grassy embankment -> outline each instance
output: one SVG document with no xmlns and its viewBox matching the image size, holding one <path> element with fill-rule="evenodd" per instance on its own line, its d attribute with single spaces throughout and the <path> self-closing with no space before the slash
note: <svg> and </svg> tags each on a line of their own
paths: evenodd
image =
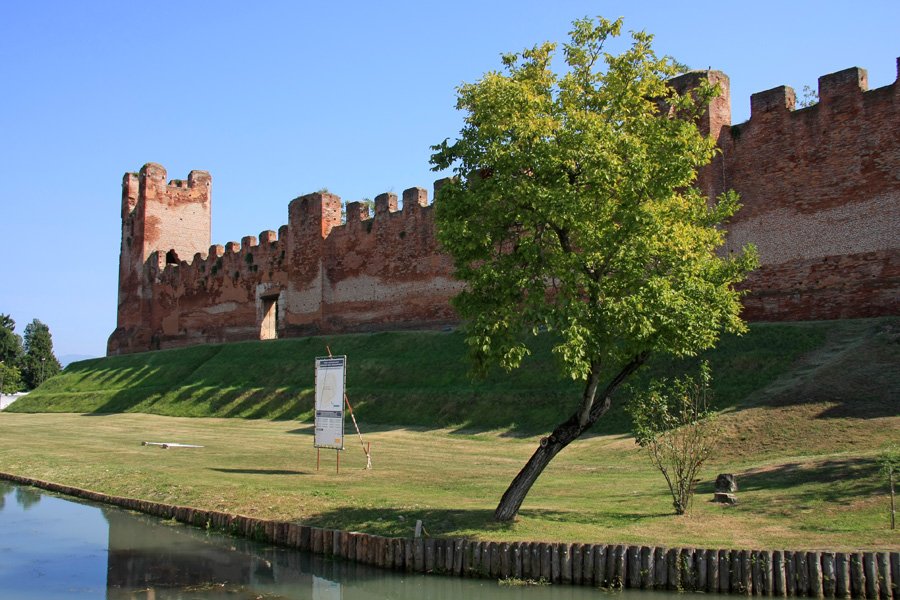
<svg viewBox="0 0 900 600">
<path fill-rule="evenodd" d="M 899 319 L 844 322 L 754 326 L 750 335 L 727 339 L 711 356 L 725 431 L 718 454 L 706 470 L 691 515 L 674 518 L 664 483 L 627 436 L 627 419 L 618 407 L 605 420 L 597 435 L 575 443 L 555 460 L 529 496 L 515 525 L 497 526 L 489 518 L 497 499 L 533 450 L 537 437 L 572 409 L 578 386 L 556 378 L 550 353 L 542 351 L 518 374 L 475 383 L 467 379 L 460 335 L 443 333 L 394 333 L 201 347 L 77 363 L 11 408 L 17 412 L 55 411 L 85 414 L 0 414 L 0 470 L 116 494 L 386 534 L 405 535 L 420 517 L 432 535 L 474 535 L 489 539 L 527 539 L 619 542 L 716 547 L 899 548 L 900 539 L 887 529 L 887 498 L 873 458 L 886 442 L 900 438 Z M 334 473 L 334 453 L 323 453 L 323 470 L 316 472 L 310 425 L 313 356 L 324 354 L 324 344 L 349 357 L 348 389 L 366 438 L 373 446 L 374 471 L 361 471 L 365 459 L 356 439 L 349 438 L 340 475 Z M 716 472 L 738 472 L 740 506 L 728 508 L 707 502 Z M 144 440 L 202 444 L 202 449 L 165 451 L 139 445 Z M 156 415 L 235 417 L 258 417 L 262 419 L 174 418 Z"/>
</svg>

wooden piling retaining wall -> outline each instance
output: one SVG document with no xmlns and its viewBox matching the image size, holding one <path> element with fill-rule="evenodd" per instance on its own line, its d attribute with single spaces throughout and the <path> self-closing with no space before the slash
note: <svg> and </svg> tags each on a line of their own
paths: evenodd
<svg viewBox="0 0 900 600">
<path fill-rule="evenodd" d="M 839 599 L 900 600 L 900 552 L 850 552 L 669 548 L 630 545 L 524 542 L 489 542 L 458 538 L 392 538 L 356 532 L 341 531 L 109 495 L 0 472 L 0 479 L 174 520 L 193 526 L 214 528 L 235 535 L 329 557 L 336 557 L 382 568 L 411 572 L 498 579 L 509 578 L 543 580 L 557 584 L 742 594 L 746 596 L 835 598 Z"/>
</svg>

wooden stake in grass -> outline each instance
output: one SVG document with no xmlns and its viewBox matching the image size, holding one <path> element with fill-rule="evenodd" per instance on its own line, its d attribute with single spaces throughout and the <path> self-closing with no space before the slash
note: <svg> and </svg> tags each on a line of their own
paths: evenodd
<svg viewBox="0 0 900 600">
<path fill-rule="evenodd" d="M 367 459 L 367 464 L 365 468 L 368 470 L 372 469 L 371 456 L 369 446 L 364 442 L 354 414 L 347 395 L 344 395 L 344 400 L 349 410 L 354 426 L 356 430 L 362 447 Z"/>
</svg>

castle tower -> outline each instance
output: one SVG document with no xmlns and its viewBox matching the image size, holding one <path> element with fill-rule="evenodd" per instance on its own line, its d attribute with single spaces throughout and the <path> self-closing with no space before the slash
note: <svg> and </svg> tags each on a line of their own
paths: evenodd
<svg viewBox="0 0 900 600">
<path fill-rule="evenodd" d="M 122 186 L 122 231 L 119 266 L 119 290 L 117 316 L 117 328 L 109 338 L 107 351 L 109 355 L 139 351 L 154 347 L 152 340 L 156 330 L 152 317 L 153 299 L 152 280 L 157 272 L 168 263 L 178 263 L 193 256 L 196 252 L 207 252 L 211 242 L 211 177 L 206 171 L 190 171 L 187 181 L 173 180 L 167 183 L 165 167 L 149 162 L 137 173 L 125 173 Z"/>
<path fill-rule="evenodd" d="M 716 142 L 720 150 L 708 165 L 698 171 L 697 186 L 710 198 L 714 198 L 728 189 L 723 176 L 724 162 L 723 139 L 730 129 L 731 117 L 730 80 L 725 73 L 715 70 L 689 71 L 670 80 L 669 84 L 680 94 L 685 94 L 698 87 L 705 81 L 719 88 L 719 93 L 711 102 L 697 123 L 699 131 L 704 135 L 710 135 Z"/>
</svg>

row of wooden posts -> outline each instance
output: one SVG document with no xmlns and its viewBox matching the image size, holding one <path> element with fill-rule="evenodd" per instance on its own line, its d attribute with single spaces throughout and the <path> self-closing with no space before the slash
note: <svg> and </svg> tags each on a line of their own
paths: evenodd
<svg viewBox="0 0 900 600">
<path fill-rule="evenodd" d="M 487 542 L 462 539 L 396 538 L 303 526 L 281 530 L 277 526 L 271 531 L 266 530 L 263 539 L 323 555 L 340 557 L 384 568 L 461 576 L 542 580 L 561 584 L 712 592 L 763 596 L 888 599 L 899 598 L 900 553 L 870 552 L 855 553 L 725 550 L 569 543 L 506 542 Z"/>
<path fill-rule="evenodd" d="M 0 473 L 0 478 L 98 502 L 107 503 L 196 526 L 214 528 L 255 540 L 400 571 L 502 579 L 508 578 L 600 587 L 697 591 L 762 596 L 900 600 L 900 552 L 860 552 L 729 550 L 570 543 L 488 542 L 457 538 L 395 538 L 308 526 L 126 498 Z"/>
</svg>

